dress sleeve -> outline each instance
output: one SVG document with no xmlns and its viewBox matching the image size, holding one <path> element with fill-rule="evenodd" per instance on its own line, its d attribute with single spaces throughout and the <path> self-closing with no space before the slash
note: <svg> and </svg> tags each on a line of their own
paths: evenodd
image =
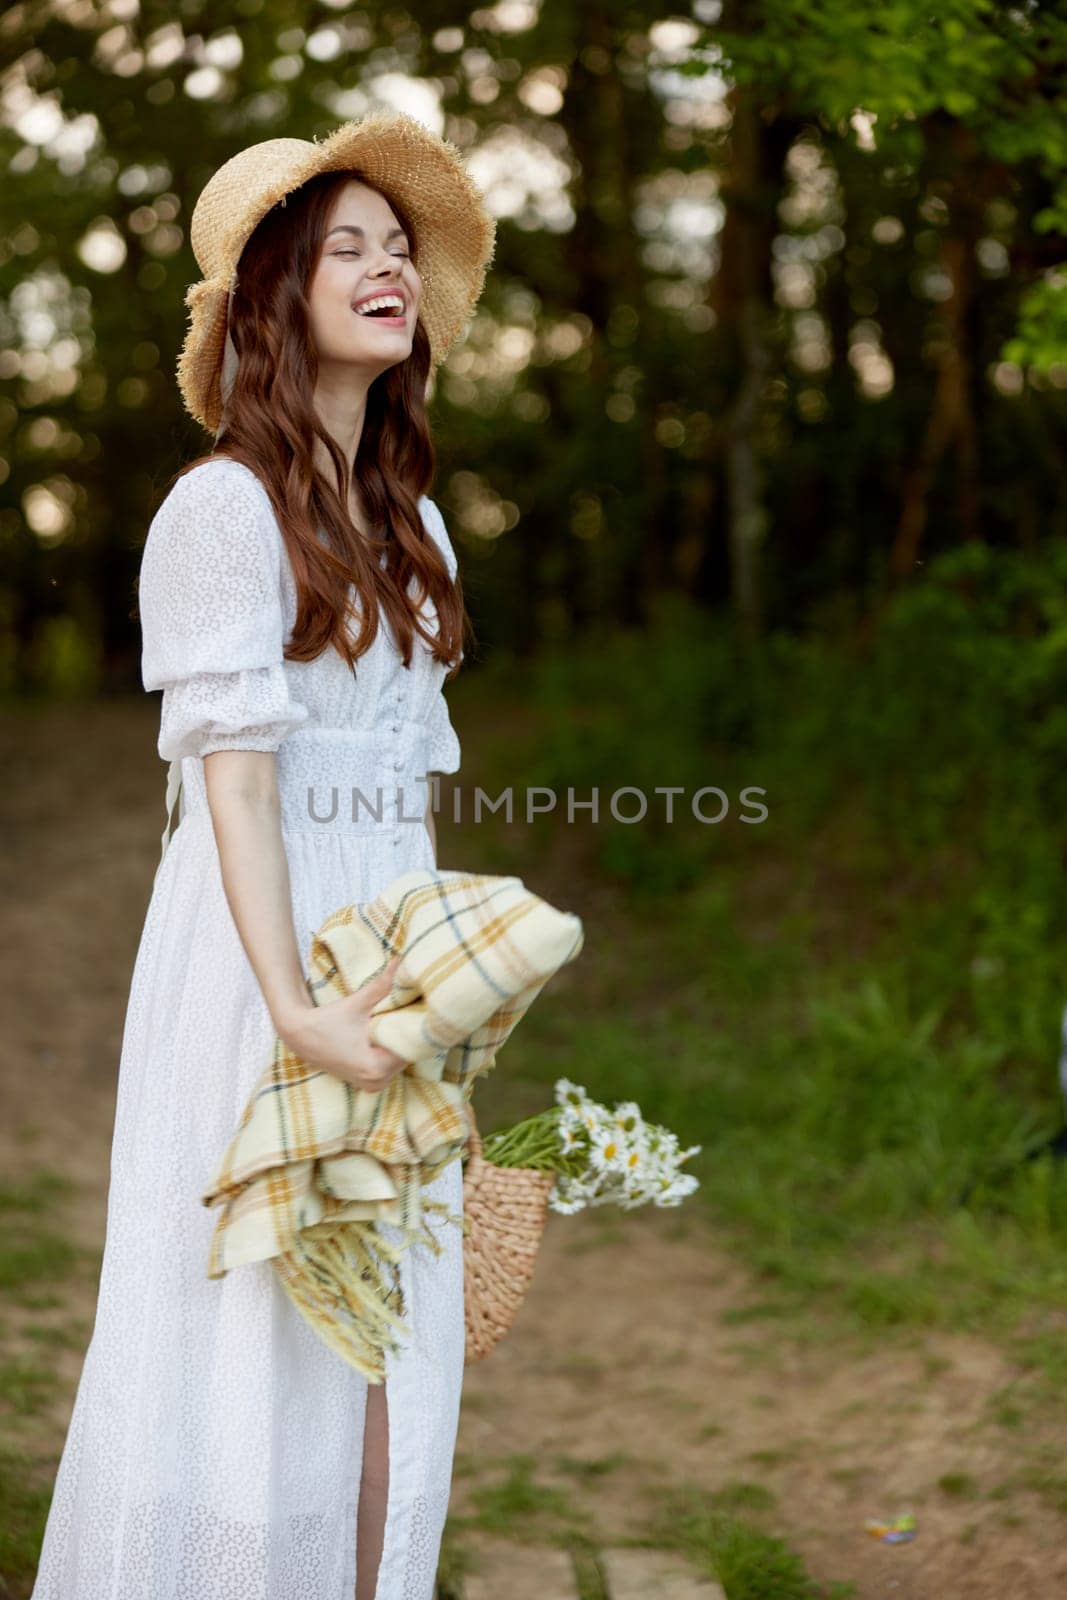
<svg viewBox="0 0 1067 1600">
<path fill-rule="evenodd" d="M 461 759 L 461 747 L 450 717 L 448 705 L 443 689 L 439 686 L 434 696 L 428 720 L 429 734 L 428 770 L 449 774 L 459 770 Z M 450 575 L 455 578 L 458 568 L 458 560 L 450 539 L 442 514 L 433 500 L 426 499 L 423 504 L 424 520 L 428 530 L 435 539 L 444 554 Z M 459 660 L 463 660 L 464 652 L 461 647 Z"/>
<path fill-rule="evenodd" d="M 290 731 L 308 719 L 308 710 L 294 698 L 283 661 L 285 626 L 281 584 L 282 538 L 268 497 L 253 475 L 238 462 L 207 461 L 178 480 L 154 517 L 144 546 L 137 597 L 142 631 L 142 680 L 146 690 L 163 689 L 158 750 L 164 760 L 203 756 L 221 749 L 276 750 Z"/>
<path fill-rule="evenodd" d="M 461 763 L 461 746 L 450 719 L 448 704 L 440 687 L 435 696 L 429 720 L 429 750 L 427 762 L 428 770 L 441 772 L 446 774 L 458 771 Z"/>
</svg>

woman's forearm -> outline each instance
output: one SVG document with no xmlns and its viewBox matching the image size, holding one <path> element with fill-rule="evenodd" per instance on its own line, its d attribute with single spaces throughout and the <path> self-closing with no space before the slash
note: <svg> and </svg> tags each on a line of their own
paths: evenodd
<svg viewBox="0 0 1067 1600">
<path fill-rule="evenodd" d="M 274 753 L 228 750 L 209 754 L 204 759 L 205 783 L 219 856 L 222 882 L 233 920 L 276 1029 L 283 1040 L 301 1014 L 313 1006 L 301 964 L 293 919 L 289 869 L 281 828 L 281 815 Z"/>
</svg>

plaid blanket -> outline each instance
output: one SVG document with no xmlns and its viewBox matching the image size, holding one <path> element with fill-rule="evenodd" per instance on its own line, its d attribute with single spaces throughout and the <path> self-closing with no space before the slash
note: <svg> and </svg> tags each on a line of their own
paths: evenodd
<svg viewBox="0 0 1067 1600">
<path fill-rule="evenodd" d="M 395 878 L 373 902 L 344 905 L 321 925 L 310 946 L 308 987 L 317 1005 L 354 992 L 400 955 L 390 991 L 371 1012 L 369 1036 L 410 1063 L 380 1091 L 363 1090 L 299 1058 L 279 1038 L 202 1204 L 223 1207 L 212 1241 L 207 1276 L 217 1279 L 241 1263 L 269 1259 L 289 1297 L 322 1338 L 375 1383 L 385 1380 L 384 1356 L 409 1334 L 399 1267 L 400 1253 L 418 1238 L 441 1253 L 424 1213 L 433 1209 L 462 1226 L 463 1219 L 422 1198 L 422 1187 L 462 1154 L 470 1132 L 466 1110 L 476 1079 L 491 1071 L 500 1048 L 549 978 L 581 951 L 584 935 L 579 917 L 556 909 L 527 889 L 519 878 L 419 868 Z M 375 1225 L 382 1220 L 403 1229 L 400 1241 L 390 1241 Z"/>
</svg>

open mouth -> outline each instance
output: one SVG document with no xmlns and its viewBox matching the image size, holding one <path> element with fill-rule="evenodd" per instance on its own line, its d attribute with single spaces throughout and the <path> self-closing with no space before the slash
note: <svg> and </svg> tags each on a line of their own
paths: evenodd
<svg viewBox="0 0 1067 1600">
<path fill-rule="evenodd" d="M 356 314 L 368 319 L 399 326 L 405 322 L 405 302 L 399 294 L 387 292 L 364 302 L 354 307 Z"/>
</svg>

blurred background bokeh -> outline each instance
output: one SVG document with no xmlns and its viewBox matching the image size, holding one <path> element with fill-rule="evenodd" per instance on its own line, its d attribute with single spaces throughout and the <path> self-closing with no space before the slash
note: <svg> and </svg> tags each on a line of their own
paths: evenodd
<svg viewBox="0 0 1067 1600">
<path fill-rule="evenodd" d="M 702 1142 L 699 1207 L 758 1280 L 780 1328 L 879 1339 L 968 1331 L 1014 1362 L 1010 1407 L 991 1381 L 987 1422 L 1000 1450 L 986 1483 L 939 1490 L 965 1565 L 997 1486 L 1029 1499 L 1016 1518 L 1067 1515 L 1067 1478 L 1041 1427 L 1062 1420 L 1067 1214 L 1057 1060 L 1067 977 L 1063 872 L 1067 847 L 1067 16 L 1058 4 L 694 0 L 676 11 L 640 0 L 503 0 L 481 7 L 289 0 L 25 0 L 0 17 L 3 185 L 0 283 L 0 725 L 5 761 L 3 861 L 16 951 L 66 955 L 63 1004 L 29 960 L 9 964 L 10 1079 L 17 1084 L 7 1301 L 17 1336 L 0 1399 L 31 1441 L 8 1474 L 5 1567 L 21 1595 L 92 1311 L 92 1252 L 102 1236 L 108 1121 L 128 979 L 163 818 L 153 702 L 140 691 L 136 580 L 146 528 L 174 471 L 212 442 L 182 410 L 174 373 L 195 266 L 187 226 L 200 187 L 237 148 L 280 134 L 313 137 L 383 104 L 412 113 L 461 148 L 499 221 L 497 256 L 471 330 L 441 371 L 433 399 L 438 499 L 455 541 L 477 640 L 449 694 L 464 749 L 463 804 L 438 819 L 442 862 L 514 872 L 587 919 L 583 974 L 517 1036 L 507 1074 L 487 1087 L 483 1128 L 539 1108 L 561 1072 Z M 88 1197 L 84 1321 L 46 1304 L 66 1235 L 41 1214 Z M 71 1200 L 49 1166 L 57 1099 L 97 1129 Z M 813 1468 L 802 1478 L 738 1502 L 791 1529 Z M 474 785 L 516 791 L 515 819 L 471 816 Z M 673 1519 L 708 1558 L 726 1524 Z M 524 794 L 537 785 L 558 795 L 555 811 L 526 820 Z M 804 1546 L 868 1592 L 843 1549 Z M 759 788 L 767 819 L 745 820 L 744 788 Z M 779 1574 L 768 1595 L 810 1594 Z M 68 1371 L 46 1359 L 67 1333 Z"/>
<path fill-rule="evenodd" d="M 668 591 L 767 628 L 846 628 L 943 553 L 997 549 L 1012 559 L 1066 532 L 1059 483 L 1067 378 L 1064 20 L 1050 8 L 954 0 L 934 22 L 914 0 L 870 8 L 698 2 L 687 16 L 656 5 L 509 0 L 483 8 L 273 4 L 31 3 L 9 6 L 3 19 L 5 223 L 2 257 L 2 685 L 9 693 L 124 691 L 136 683 L 137 632 L 129 614 L 143 530 L 173 465 L 211 442 L 182 411 L 173 375 L 186 287 L 199 276 L 186 236 L 191 205 L 212 171 L 244 143 L 281 134 L 313 137 L 381 102 L 411 112 L 460 146 L 502 226 L 489 289 L 466 344 L 449 361 L 436 406 L 443 500 L 470 559 L 482 638 L 535 654 L 610 618 L 638 624 Z"/>
</svg>

